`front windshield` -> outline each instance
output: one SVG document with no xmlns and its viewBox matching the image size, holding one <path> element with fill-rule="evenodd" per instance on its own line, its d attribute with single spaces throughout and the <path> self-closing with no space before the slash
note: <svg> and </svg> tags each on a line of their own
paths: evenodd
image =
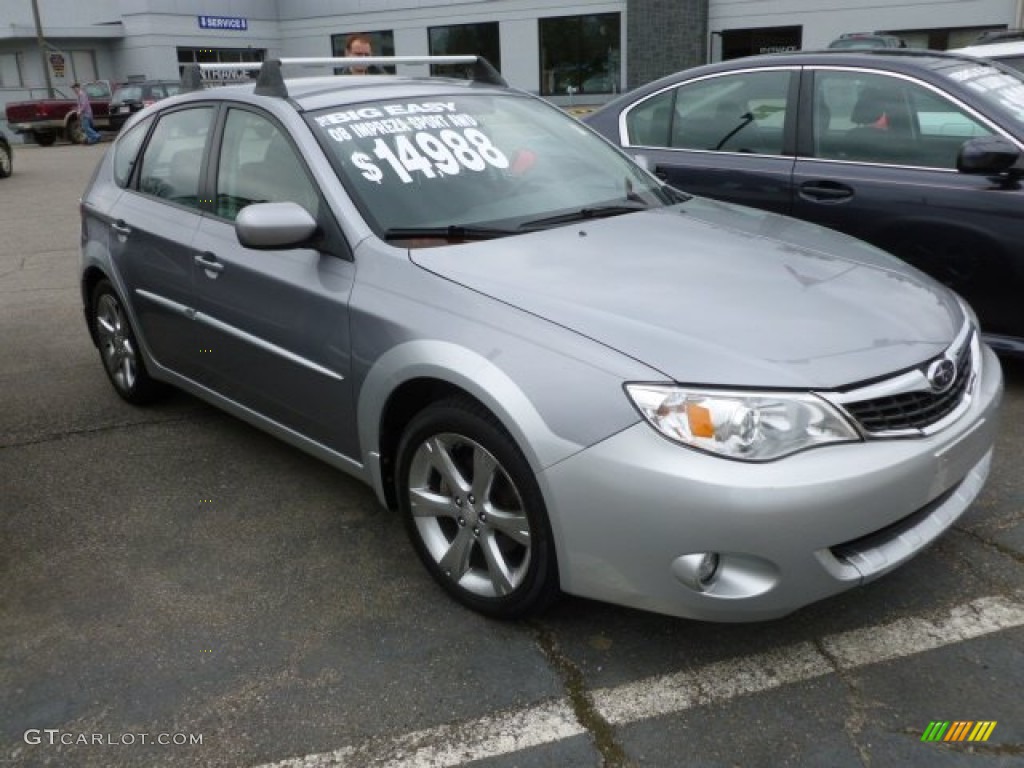
<svg viewBox="0 0 1024 768">
<path fill-rule="evenodd" d="M 378 234 L 386 238 L 399 231 L 446 229 L 511 232 L 561 222 L 561 217 L 603 215 L 678 202 L 678 196 L 562 111 L 536 99 L 518 94 L 458 94 L 415 99 L 396 98 L 319 111 L 309 121 L 329 153 L 348 191 Z"/>
<path fill-rule="evenodd" d="M 1006 111 L 1019 129 L 1024 130 L 1024 73 L 1011 72 L 981 63 L 976 64 L 958 61 L 945 72 L 946 76 L 967 88 L 983 101 L 995 105 Z"/>
</svg>

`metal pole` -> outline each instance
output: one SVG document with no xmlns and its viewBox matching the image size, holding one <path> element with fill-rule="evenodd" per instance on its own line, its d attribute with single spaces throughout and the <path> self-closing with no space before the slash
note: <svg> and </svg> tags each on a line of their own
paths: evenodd
<svg viewBox="0 0 1024 768">
<path fill-rule="evenodd" d="M 41 64 L 42 66 L 49 98 L 54 98 L 55 94 L 46 53 L 45 42 L 42 29 L 38 5 L 38 0 L 31 0 L 34 20 Z"/>
</svg>

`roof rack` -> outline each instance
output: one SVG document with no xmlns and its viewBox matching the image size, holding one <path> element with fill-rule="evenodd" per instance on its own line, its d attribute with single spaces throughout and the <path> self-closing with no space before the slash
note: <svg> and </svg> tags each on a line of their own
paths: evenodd
<svg viewBox="0 0 1024 768">
<path fill-rule="evenodd" d="M 224 63 L 204 63 L 188 65 L 184 68 L 182 76 L 182 89 L 186 91 L 199 90 L 203 87 L 202 71 L 259 71 L 254 93 L 287 99 L 289 95 L 281 70 L 282 66 L 319 67 L 376 67 L 402 64 L 473 65 L 472 81 L 507 87 L 507 83 L 500 74 L 484 57 L 475 55 L 452 55 L 448 56 L 382 56 L 360 57 L 302 57 L 271 59 L 264 62 Z"/>
</svg>

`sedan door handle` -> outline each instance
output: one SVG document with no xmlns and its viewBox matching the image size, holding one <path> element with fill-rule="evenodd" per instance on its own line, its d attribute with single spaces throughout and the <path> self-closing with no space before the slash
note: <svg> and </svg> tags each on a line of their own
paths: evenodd
<svg viewBox="0 0 1024 768">
<path fill-rule="evenodd" d="M 127 226 L 123 220 L 117 220 L 111 224 L 111 227 L 114 232 L 123 237 L 126 237 L 131 234 L 131 228 Z"/>
<path fill-rule="evenodd" d="M 668 173 L 662 166 L 658 165 L 654 169 L 653 174 L 659 179 L 663 181 L 668 181 Z"/>
<path fill-rule="evenodd" d="M 194 262 L 203 269 L 209 278 L 214 279 L 224 270 L 224 265 L 217 260 L 215 255 L 209 252 L 205 252 L 194 255 Z"/>
<path fill-rule="evenodd" d="M 798 192 L 802 198 L 825 203 L 841 202 L 853 197 L 854 191 L 851 187 L 837 182 L 825 181 L 814 181 L 801 184 Z"/>
</svg>

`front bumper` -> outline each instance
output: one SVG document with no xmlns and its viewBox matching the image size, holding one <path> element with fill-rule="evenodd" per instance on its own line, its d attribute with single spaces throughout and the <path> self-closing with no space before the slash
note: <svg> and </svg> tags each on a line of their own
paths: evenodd
<svg viewBox="0 0 1024 768">
<path fill-rule="evenodd" d="M 557 544 L 562 588 L 568 593 L 683 617 L 721 621 L 747 621 L 773 618 L 875 578 L 909 560 L 947 530 L 976 498 L 989 471 L 1002 391 L 1002 373 L 994 354 L 983 346 L 981 371 L 969 409 L 949 427 L 929 437 L 878 440 L 816 448 L 772 463 L 748 464 L 707 455 L 673 444 L 642 422 L 546 470 L 540 476 Z M 704 590 L 693 588 L 682 575 L 688 557 L 706 551 L 720 554 L 719 574 Z"/>
</svg>

